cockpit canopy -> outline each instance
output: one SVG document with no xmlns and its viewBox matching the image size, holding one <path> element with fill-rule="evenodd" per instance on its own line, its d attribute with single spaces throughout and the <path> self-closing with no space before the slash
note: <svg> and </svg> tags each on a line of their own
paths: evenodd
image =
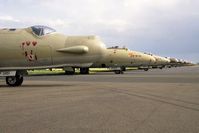
<svg viewBox="0 0 199 133">
<path fill-rule="evenodd" d="M 39 26 L 32 26 L 31 28 L 34 34 L 38 36 L 42 36 L 53 33 L 54 32 L 55 32 L 57 31 L 51 28 L 46 26 L 42 26 L 38 25 Z"/>
</svg>

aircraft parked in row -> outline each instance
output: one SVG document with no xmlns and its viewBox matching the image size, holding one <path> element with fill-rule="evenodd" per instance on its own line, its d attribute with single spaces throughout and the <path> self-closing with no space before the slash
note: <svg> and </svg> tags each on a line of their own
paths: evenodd
<svg viewBox="0 0 199 133">
<path fill-rule="evenodd" d="M 130 50 L 126 48 L 122 48 L 116 47 L 106 48 L 105 44 L 98 37 L 94 36 L 68 36 L 58 33 L 54 29 L 44 26 L 33 26 L 28 28 L 18 29 L 0 29 L 0 76 L 6 77 L 6 83 L 10 86 L 20 86 L 23 82 L 23 76 L 27 74 L 27 70 L 44 69 L 59 68 L 63 68 L 66 73 L 75 74 L 75 68 L 80 68 L 80 74 L 89 74 L 89 68 L 109 68 L 113 70 L 116 74 L 120 74 L 127 69 L 125 67 L 137 67 L 146 71 L 151 68 L 163 68 L 167 66 L 170 67 L 176 66 L 175 67 L 188 64 L 187 62 L 181 60 L 177 60 L 173 58 L 167 58 L 155 55 Z"/>
<path fill-rule="evenodd" d="M 90 67 L 95 61 L 100 59 L 104 54 L 105 49 L 106 49 L 105 45 L 98 37 L 94 36 L 68 36 L 61 34 L 57 33 L 54 29 L 44 26 L 33 26 L 28 28 L 20 29 L 1 29 L 0 32 L 0 76 L 6 77 L 6 83 L 11 86 L 17 86 L 21 85 L 23 81 L 23 77 L 26 73 L 26 70 L 41 69 L 53 68 L 76 67 Z"/>
</svg>

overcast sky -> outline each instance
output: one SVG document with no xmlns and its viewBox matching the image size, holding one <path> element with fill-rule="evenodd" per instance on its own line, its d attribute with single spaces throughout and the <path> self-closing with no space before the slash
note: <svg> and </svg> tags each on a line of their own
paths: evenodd
<svg viewBox="0 0 199 133">
<path fill-rule="evenodd" d="M 46 25 L 52 27 L 58 31 L 68 35 L 96 35 L 100 36 L 107 46 L 112 46 L 116 45 L 129 47 L 129 49 L 158 54 L 162 56 L 167 56 L 180 58 L 196 62 L 199 62 L 199 0 L 0 0 L 0 28 L 9 27 L 25 27 L 33 25 Z"/>
</svg>

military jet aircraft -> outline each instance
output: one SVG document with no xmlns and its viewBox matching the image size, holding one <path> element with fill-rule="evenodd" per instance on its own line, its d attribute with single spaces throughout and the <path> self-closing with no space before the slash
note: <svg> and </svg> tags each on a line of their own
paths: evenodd
<svg viewBox="0 0 199 133">
<path fill-rule="evenodd" d="M 166 58 L 170 60 L 170 63 L 168 65 L 169 68 L 173 67 L 177 67 L 178 65 L 178 60 L 175 58 L 168 57 Z"/>
<path fill-rule="evenodd" d="M 143 68 L 144 70 L 148 70 L 149 68 L 149 66 L 153 65 L 155 62 L 156 61 L 155 58 L 149 55 L 147 55 L 141 52 L 135 51 L 130 50 L 126 48 L 112 47 L 108 48 L 107 48 L 105 53 L 103 57 L 95 62 L 94 63 L 91 67 L 98 68 L 110 68 L 117 74 L 122 74 L 124 70 L 125 72 L 126 67 L 134 67 Z M 84 72 L 86 73 L 82 73 L 83 74 L 88 74 L 88 70 Z M 80 68 L 80 72 L 81 74 L 81 69 Z M 85 67 L 84 69 L 86 69 Z"/>
<path fill-rule="evenodd" d="M 163 57 L 156 55 L 150 55 L 154 57 L 156 61 L 152 66 L 152 68 L 158 68 L 162 69 L 166 66 L 169 65 L 170 61 L 170 60 L 164 57 Z"/>
<path fill-rule="evenodd" d="M 98 37 L 94 36 L 68 36 L 61 34 L 57 33 L 54 29 L 44 26 L 33 26 L 28 28 L 18 29 L 0 29 L 0 76 L 6 77 L 6 83 L 10 86 L 20 86 L 23 81 L 23 77 L 26 73 L 26 70 L 41 69 L 51 68 L 78 67 L 90 67 L 96 60 L 100 59 L 103 55 L 104 50 L 106 49 L 105 45 Z"/>
</svg>

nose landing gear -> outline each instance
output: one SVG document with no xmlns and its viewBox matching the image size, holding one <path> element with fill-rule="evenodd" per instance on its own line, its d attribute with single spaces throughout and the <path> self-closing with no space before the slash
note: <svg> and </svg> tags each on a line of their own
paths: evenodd
<svg viewBox="0 0 199 133">
<path fill-rule="evenodd" d="M 15 87 L 17 86 L 21 86 L 23 82 L 23 76 L 21 75 L 15 75 L 17 76 L 12 76 L 6 77 L 6 81 L 7 85 Z"/>
</svg>

